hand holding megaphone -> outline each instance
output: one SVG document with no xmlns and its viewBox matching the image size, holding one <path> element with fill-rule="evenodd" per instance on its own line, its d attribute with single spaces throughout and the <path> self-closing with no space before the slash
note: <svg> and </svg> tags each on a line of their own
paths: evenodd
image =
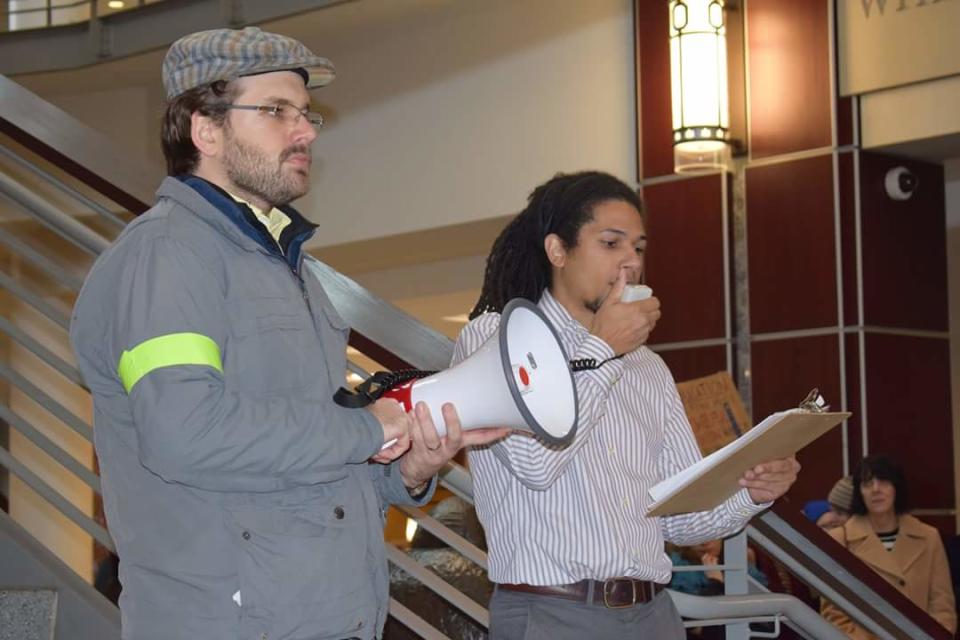
<svg viewBox="0 0 960 640">
<path fill-rule="evenodd" d="M 411 432 L 411 443 L 409 451 L 400 460 L 400 471 L 407 486 L 413 488 L 429 480 L 464 446 L 484 445 L 506 436 L 510 433 L 510 428 L 483 428 L 467 429 L 463 427 L 454 405 L 446 402 L 440 407 L 444 424 L 443 435 L 434 423 L 431 408 L 425 401 L 417 402 L 411 415 L 415 417 Z"/>
<path fill-rule="evenodd" d="M 624 301 L 625 292 L 628 299 L 647 292 L 635 289 L 627 290 L 627 269 L 622 269 L 611 290 L 595 314 L 590 332 L 605 341 L 614 351 L 616 355 L 630 352 L 640 347 L 647 341 L 661 314 L 659 300 L 651 295 L 636 301 Z"/>
<path fill-rule="evenodd" d="M 380 451 L 372 459 L 377 462 L 385 464 L 399 457 L 409 449 L 411 442 L 411 433 L 414 423 L 412 416 L 406 412 L 400 403 L 395 400 L 387 398 L 381 398 L 366 408 L 377 418 L 383 428 L 384 444 Z"/>
<path fill-rule="evenodd" d="M 578 399 L 569 360 L 555 330 L 537 306 L 525 299 L 514 299 L 504 306 L 497 331 L 469 357 L 450 369 L 438 372 L 399 371 L 394 373 L 380 372 L 357 387 L 357 395 L 341 389 L 333 399 L 342 406 L 357 407 L 367 406 L 375 387 L 376 397 L 393 398 L 408 414 L 422 401 L 429 409 L 434 429 L 441 439 L 448 433 L 442 409 L 447 402 L 454 406 L 459 417 L 458 426 L 467 431 L 506 427 L 531 432 L 550 444 L 567 445 L 575 435 L 578 413 Z M 388 434 L 385 428 L 385 453 L 402 442 L 391 444 L 390 439 L 401 436 Z M 482 434 L 469 439 L 486 437 Z"/>
</svg>

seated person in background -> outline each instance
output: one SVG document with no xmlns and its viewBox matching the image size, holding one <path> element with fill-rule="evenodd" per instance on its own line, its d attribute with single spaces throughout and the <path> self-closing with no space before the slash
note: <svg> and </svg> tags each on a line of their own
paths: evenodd
<svg viewBox="0 0 960 640">
<path fill-rule="evenodd" d="M 852 504 L 853 488 L 851 476 L 845 476 L 836 482 L 830 492 L 827 500 L 816 500 L 806 503 L 802 511 L 806 517 L 824 529 L 831 529 L 842 525 L 849 519 Z"/>
<path fill-rule="evenodd" d="M 805 503 L 801 511 L 806 518 L 811 521 L 824 528 L 829 528 L 821 524 L 821 518 L 829 518 L 831 510 L 830 504 L 826 499 L 810 500 Z"/>
<path fill-rule="evenodd" d="M 866 457 L 853 477 L 853 485 L 857 490 L 853 492 L 852 515 L 843 526 L 832 530 L 828 533 L 952 633 L 956 630 L 957 617 L 946 555 L 938 531 L 908 514 L 908 497 L 906 481 L 900 467 L 885 455 Z M 832 603 L 822 599 L 821 612 L 825 618 L 852 638 L 863 640 L 875 637 L 857 624 Z"/>
<path fill-rule="evenodd" d="M 828 501 L 831 511 L 830 519 L 816 523 L 823 528 L 831 528 L 844 525 L 851 515 L 853 503 L 854 488 L 852 476 L 848 475 L 841 478 L 837 481 L 831 489 L 828 495 Z"/>
<path fill-rule="evenodd" d="M 724 593 L 724 573 L 718 569 L 699 571 L 674 571 L 668 588 L 678 591 L 695 595 L 720 595 Z M 684 547 L 668 544 L 667 549 L 674 567 L 701 565 L 711 566 L 721 564 L 723 555 L 723 539 L 716 539 L 701 544 Z M 768 583 L 766 576 L 757 568 L 755 551 L 748 547 L 747 551 L 748 575 L 767 587 Z"/>
</svg>

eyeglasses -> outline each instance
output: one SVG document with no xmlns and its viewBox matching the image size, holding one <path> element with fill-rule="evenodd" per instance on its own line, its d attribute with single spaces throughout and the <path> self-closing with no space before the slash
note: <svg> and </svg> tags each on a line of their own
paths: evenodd
<svg viewBox="0 0 960 640">
<path fill-rule="evenodd" d="M 288 103 L 281 103 L 273 105 L 253 105 L 231 104 L 223 105 L 228 109 L 247 110 L 254 111 L 271 116 L 278 121 L 292 127 L 297 125 L 304 117 L 317 131 L 323 126 L 324 122 L 323 116 L 319 113 L 310 111 L 306 108 L 302 109 L 298 109 L 294 106 Z"/>
</svg>

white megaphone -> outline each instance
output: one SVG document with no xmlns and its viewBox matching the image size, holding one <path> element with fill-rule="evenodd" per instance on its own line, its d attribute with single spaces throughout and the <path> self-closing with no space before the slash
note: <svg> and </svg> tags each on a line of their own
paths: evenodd
<svg viewBox="0 0 960 640">
<path fill-rule="evenodd" d="M 472 355 L 454 367 L 385 391 L 382 396 L 398 400 L 408 412 L 421 400 L 428 404 L 435 427 L 441 437 L 447 433 L 440 407 L 449 402 L 455 406 L 463 428 L 508 427 L 530 432 L 550 444 L 568 444 L 573 438 L 577 429 L 578 407 L 577 392 L 567 356 L 557 334 L 539 308 L 527 300 L 518 298 L 510 301 L 503 310 L 498 330 Z"/>
</svg>

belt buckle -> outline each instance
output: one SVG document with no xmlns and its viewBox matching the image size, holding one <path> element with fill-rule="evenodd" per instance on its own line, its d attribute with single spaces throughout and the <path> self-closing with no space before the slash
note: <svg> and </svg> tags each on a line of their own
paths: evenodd
<svg viewBox="0 0 960 640">
<path fill-rule="evenodd" d="M 627 604 L 611 604 L 609 601 L 609 585 L 615 585 L 622 580 L 618 579 L 608 579 L 603 582 L 603 600 L 605 607 L 612 609 L 626 608 L 634 605 L 637 601 L 637 585 L 635 580 L 630 579 L 629 581 L 632 591 L 632 596 L 631 601 Z"/>
</svg>

